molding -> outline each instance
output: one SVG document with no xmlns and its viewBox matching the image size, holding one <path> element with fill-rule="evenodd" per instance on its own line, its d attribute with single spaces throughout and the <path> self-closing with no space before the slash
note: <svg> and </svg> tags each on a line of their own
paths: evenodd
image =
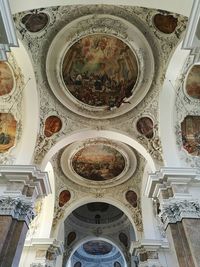
<svg viewBox="0 0 200 267">
<path fill-rule="evenodd" d="M 166 229 L 169 223 L 175 223 L 179 222 L 184 218 L 191 218 L 200 219 L 200 206 L 198 201 L 196 200 L 179 200 L 171 199 L 165 203 L 162 204 L 161 212 L 159 215 L 160 219 L 164 226 L 164 229 Z"/>
<path fill-rule="evenodd" d="M 157 171 L 154 173 L 149 175 L 146 186 L 145 191 L 145 195 L 150 198 L 158 196 L 161 189 L 164 188 L 169 187 L 173 184 L 177 184 L 186 185 L 193 183 L 200 183 L 200 169 L 196 168 L 176 168 L 164 167 L 159 170 L 161 171 Z"/>
</svg>

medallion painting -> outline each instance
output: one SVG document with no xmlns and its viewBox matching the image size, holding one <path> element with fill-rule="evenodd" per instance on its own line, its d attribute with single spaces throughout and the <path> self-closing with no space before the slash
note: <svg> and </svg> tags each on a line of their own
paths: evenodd
<svg viewBox="0 0 200 267">
<path fill-rule="evenodd" d="M 128 191 L 127 191 L 125 196 L 128 203 L 129 202 L 135 209 L 137 206 L 137 195 L 134 191 L 130 190 Z"/>
<path fill-rule="evenodd" d="M 187 116 L 181 124 L 182 138 L 183 146 L 186 151 L 190 154 L 194 156 L 199 156 L 200 154 L 200 116 Z"/>
<path fill-rule="evenodd" d="M 68 190 L 64 190 L 60 193 L 59 198 L 59 206 L 62 207 L 70 200 L 71 196 L 70 192 Z"/>
<path fill-rule="evenodd" d="M 62 122 L 60 118 L 56 116 L 50 116 L 45 120 L 45 124 L 44 133 L 46 137 L 50 137 L 54 134 L 60 131 L 62 127 Z"/>
<path fill-rule="evenodd" d="M 16 134 L 17 123 L 13 115 L 9 113 L 0 113 L 0 153 L 6 152 L 8 150 L 13 146 L 14 146 Z"/>
<path fill-rule="evenodd" d="M 187 77 L 186 84 L 186 91 L 189 96 L 196 99 L 200 99 L 200 65 L 197 65 L 193 66 L 189 73 Z"/>
<path fill-rule="evenodd" d="M 96 143 L 94 144 L 88 145 L 80 150 L 76 153 L 72 160 L 72 166 L 76 173 L 80 175 L 80 176 L 89 180 L 98 181 L 102 181 L 111 179 L 117 176 L 124 170 L 125 166 L 125 162 L 124 158 L 121 153 L 114 148 L 103 143 Z"/>
<path fill-rule="evenodd" d="M 149 117 L 141 117 L 137 122 L 136 127 L 139 133 L 143 135 L 147 138 L 151 139 L 153 136 L 154 135 L 153 128 L 154 127 L 153 122 Z"/>
<path fill-rule="evenodd" d="M 0 96 L 2 96 L 10 93 L 13 88 L 14 84 L 13 74 L 12 73 L 10 68 L 8 64 L 4 62 L 0 62 Z"/>
<path fill-rule="evenodd" d="M 154 17 L 154 23 L 157 29 L 162 32 L 166 34 L 170 34 L 174 32 L 177 26 L 178 19 L 171 15 L 157 14 Z"/>
<path fill-rule="evenodd" d="M 114 107 L 118 107 L 123 103 L 130 103 L 126 100 L 131 97 L 133 92 L 133 88 L 136 82 L 138 75 L 138 67 L 137 60 L 133 52 L 126 44 L 116 37 L 103 34 L 96 34 L 94 35 L 86 36 L 71 46 L 71 47 L 67 52 L 64 58 L 62 70 L 62 74 L 64 82 L 67 88 L 72 95 L 81 102 L 94 107 L 104 107 L 107 109 Z"/>
<path fill-rule="evenodd" d="M 25 25 L 26 29 L 30 32 L 38 32 L 45 28 L 48 23 L 49 19 L 47 14 L 40 12 L 42 13 L 36 13 L 28 14 L 23 17 L 21 22 Z"/>
<path fill-rule="evenodd" d="M 113 249 L 112 245 L 104 241 L 94 240 L 95 241 L 90 241 L 84 244 L 83 243 L 83 248 L 86 253 L 93 255 L 104 255 L 109 253 L 110 251 L 111 253 L 112 247 Z"/>
</svg>

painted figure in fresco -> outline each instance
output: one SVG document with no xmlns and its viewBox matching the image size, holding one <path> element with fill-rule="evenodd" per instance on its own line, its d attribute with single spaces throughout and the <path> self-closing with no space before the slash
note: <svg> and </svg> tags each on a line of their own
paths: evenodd
<svg viewBox="0 0 200 267">
<path fill-rule="evenodd" d="M 14 84 L 13 74 L 12 73 L 7 63 L 3 62 L 0 62 L 0 96 L 2 96 L 10 93 L 13 88 Z"/>
<path fill-rule="evenodd" d="M 33 32 L 37 32 L 43 29 L 47 24 L 49 20 L 48 15 L 44 13 L 40 12 L 42 13 L 37 13 L 29 14 L 25 15 L 22 19 L 22 22 L 25 26 L 28 31 Z"/>
<path fill-rule="evenodd" d="M 190 154 L 194 156 L 200 156 L 200 116 L 187 116 L 181 124 L 181 128 L 182 138 L 183 148 Z"/>
<path fill-rule="evenodd" d="M 70 192 L 67 190 L 65 190 L 61 192 L 59 196 L 59 206 L 62 207 L 63 206 L 70 200 L 71 196 Z"/>
<path fill-rule="evenodd" d="M 9 149 L 14 145 L 15 140 L 17 123 L 13 115 L 9 113 L 0 113 L 0 153 L 6 152 Z"/>
<path fill-rule="evenodd" d="M 125 162 L 122 154 L 112 147 L 99 143 L 92 145 L 92 144 L 87 146 L 76 153 L 72 160 L 72 166 L 76 173 L 85 178 L 90 180 L 97 181 L 102 181 L 111 179 L 119 175 L 123 170 L 125 166 Z"/>
<path fill-rule="evenodd" d="M 154 134 L 153 129 L 153 121 L 148 117 L 143 117 L 141 118 L 137 121 L 137 122 L 136 126 L 139 133 L 150 139 L 152 138 Z"/>
<path fill-rule="evenodd" d="M 127 201 L 135 208 L 137 207 L 137 195 L 134 191 L 130 190 L 128 191 L 127 191 L 125 196 Z"/>
<path fill-rule="evenodd" d="M 129 103 L 126 99 L 130 98 L 132 95 L 133 88 L 136 82 L 138 74 L 138 70 L 137 59 L 129 47 L 120 40 L 115 37 L 99 34 L 89 36 L 85 37 L 80 40 L 71 47 L 66 54 L 64 59 L 62 73 L 65 84 L 72 95 L 85 104 L 92 106 L 100 107 L 105 106 L 105 109 L 109 110 L 115 107 L 119 107 L 124 103 Z"/>
<path fill-rule="evenodd" d="M 93 255 L 104 255 L 109 253 L 112 249 L 113 248 L 112 245 L 104 241 L 98 240 L 100 241 L 93 240 L 95 241 L 90 241 L 84 244 L 83 245 L 83 249 L 84 249 L 86 253 Z"/>
<path fill-rule="evenodd" d="M 76 233 L 74 232 L 70 232 L 67 237 L 67 245 L 68 247 L 71 243 L 72 245 L 72 243 L 76 238 Z"/>
<path fill-rule="evenodd" d="M 56 116 L 50 116 L 46 119 L 45 124 L 45 126 L 44 133 L 46 137 L 50 137 L 54 134 L 58 132 L 59 132 L 62 127 L 62 122 L 60 118 Z"/>
<path fill-rule="evenodd" d="M 177 26 L 177 22 L 178 22 L 177 18 L 176 18 L 171 15 L 156 14 L 154 17 L 154 23 L 157 28 L 162 32 L 166 34 L 170 34 L 174 32 Z"/>
<path fill-rule="evenodd" d="M 187 75 L 186 86 L 186 91 L 189 96 L 196 99 L 200 99 L 200 65 L 194 65 L 189 72 L 188 77 Z"/>
</svg>

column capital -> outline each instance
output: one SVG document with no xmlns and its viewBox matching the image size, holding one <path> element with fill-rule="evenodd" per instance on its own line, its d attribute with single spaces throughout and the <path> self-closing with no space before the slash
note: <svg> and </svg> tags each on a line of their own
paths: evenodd
<svg viewBox="0 0 200 267">
<path fill-rule="evenodd" d="M 163 223 L 164 229 L 166 229 L 169 223 L 176 223 L 182 221 L 183 218 L 188 218 L 199 219 L 200 217 L 200 206 L 198 200 L 187 199 L 181 200 L 183 199 L 168 199 L 168 200 L 162 203 L 161 206 L 161 211 L 158 216 L 159 216 L 162 223 Z"/>
</svg>

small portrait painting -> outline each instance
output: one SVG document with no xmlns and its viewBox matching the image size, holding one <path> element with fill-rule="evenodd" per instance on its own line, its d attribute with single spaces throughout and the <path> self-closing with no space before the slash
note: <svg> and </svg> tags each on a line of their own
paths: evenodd
<svg viewBox="0 0 200 267">
<path fill-rule="evenodd" d="M 128 238 L 126 234 L 122 232 L 119 234 L 119 239 L 122 244 L 126 247 L 128 247 Z"/>
<path fill-rule="evenodd" d="M 183 147 L 188 153 L 194 156 L 200 156 L 200 116 L 187 116 L 181 124 L 181 130 Z"/>
<path fill-rule="evenodd" d="M 0 96 L 2 96 L 10 93 L 12 90 L 14 86 L 14 80 L 12 72 L 8 64 L 8 63 L 0 61 Z"/>
<path fill-rule="evenodd" d="M 72 245 L 72 243 L 76 238 L 76 234 L 73 230 L 73 232 L 70 232 L 67 237 L 67 245 L 68 247 L 71 243 Z"/>
<path fill-rule="evenodd" d="M 151 139 L 152 138 L 154 134 L 153 129 L 154 128 L 153 121 L 148 117 L 142 117 L 137 121 L 136 126 L 138 132 L 143 135 L 149 139 Z"/>
<path fill-rule="evenodd" d="M 170 34 L 174 32 L 177 26 L 178 19 L 171 15 L 157 14 L 153 17 L 154 24 L 158 30 L 166 34 Z"/>
<path fill-rule="evenodd" d="M 17 124 L 17 122 L 14 117 L 11 113 L 0 113 L 0 153 L 6 152 L 8 150 L 12 147 L 13 147 L 15 143 Z"/>
<path fill-rule="evenodd" d="M 65 205 L 70 199 L 71 198 L 71 194 L 68 190 L 64 190 L 60 193 L 59 198 L 59 206 L 61 207 Z"/>
<path fill-rule="evenodd" d="M 36 13 L 28 14 L 23 17 L 21 21 L 29 32 L 34 32 L 32 33 L 38 32 L 45 28 L 49 21 L 49 18 L 47 14 L 42 12 L 40 13 Z"/>
<path fill-rule="evenodd" d="M 132 190 L 128 190 L 130 191 L 127 191 L 125 196 L 128 203 L 131 204 L 132 207 L 136 208 L 137 206 L 137 194 Z"/>
<path fill-rule="evenodd" d="M 49 116 L 45 121 L 44 134 L 46 137 L 50 137 L 54 134 L 60 131 L 62 127 L 62 122 L 60 118 L 56 116 Z"/>
<path fill-rule="evenodd" d="M 200 99 L 200 65 L 194 65 L 190 70 L 187 77 L 186 84 L 186 91 L 189 96 L 195 99 Z"/>
</svg>

